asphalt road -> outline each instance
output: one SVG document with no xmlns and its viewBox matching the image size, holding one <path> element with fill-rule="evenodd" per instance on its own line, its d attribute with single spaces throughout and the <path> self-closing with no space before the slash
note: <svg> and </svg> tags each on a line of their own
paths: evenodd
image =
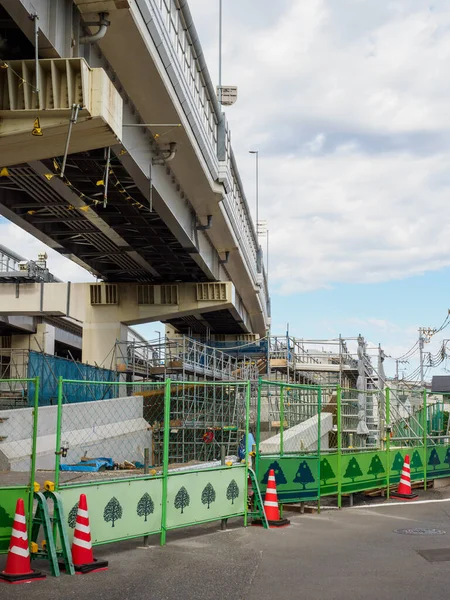
<svg viewBox="0 0 450 600">
<path fill-rule="evenodd" d="M 0 599 L 18 599 L 31 592 L 48 600 L 75 599 L 116 600 L 176 600 L 204 599 L 211 600 L 298 600 L 346 600 L 392 598 L 399 600 L 448 599 L 450 587 L 450 562 L 429 562 L 417 552 L 429 549 L 450 549 L 450 498 L 442 502 L 420 504 L 414 503 L 325 511 L 318 515 L 291 515 L 292 523 L 289 528 L 267 531 L 257 528 L 242 528 L 239 520 L 234 521 L 227 532 L 219 532 L 219 523 L 169 533 L 167 546 L 158 547 L 158 537 L 153 538 L 148 549 L 139 548 L 140 540 L 96 548 L 96 558 L 106 558 L 111 562 L 109 571 L 73 577 L 63 575 L 58 579 L 48 577 L 45 581 L 19 586 L 0 584 Z M 400 528 L 405 529 L 418 528 L 445 530 L 445 535 L 401 535 L 393 531 Z M 441 493 L 428 493 L 426 498 L 441 498 Z M 4 565 L 5 557 L 0 557 L 0 569 Z"/>
</svg>

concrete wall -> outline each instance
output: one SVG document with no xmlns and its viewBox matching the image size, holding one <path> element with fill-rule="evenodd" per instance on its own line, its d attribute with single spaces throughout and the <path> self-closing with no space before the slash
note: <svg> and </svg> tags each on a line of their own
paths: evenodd
<svg viewBox="0 0 450 600">
<path fill-rule="evenodd" d="M 69 443 L 69 450 L 66 458 L 61 458 L 61 464 L 72 464 L 78 462 L 82 456 L 97 457 L 110 457 L 116 462 L 143 460 L 144 447 L 151 447 L 151 434 L 148 423 L 143 417 L 143 396 L 137 396 L 70 404 L 63 406 L 61 441 Z M 6 436 L 6 440 L 0 443 L 0 470 L 27 471 L 30 467 L 31 441 L 33 417 L 31 408 L 1 411 L 1 415 L 4 420 L 0 425 L 0 436 Z M 55 461 L 57 406 L 39 408 L 39 419 L 37 449 L 37 469 L 53 470 Z"/>
</svg>

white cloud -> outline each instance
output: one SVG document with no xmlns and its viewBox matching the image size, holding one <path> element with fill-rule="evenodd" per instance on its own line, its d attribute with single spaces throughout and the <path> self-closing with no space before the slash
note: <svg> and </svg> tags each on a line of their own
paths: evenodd
<svg viewBox="0 0 450 600">
<path fill-rule="evenodd" d="M 322 133 L 320 133 L 315 136 L 310 141 L 305 144 L 305 149 L 309 151 L 313 154 L 316 154 L 322 151 L 326 138 L 326 136 Z"/>
<path fill-rule="evenodd" d="M 252 207 L 254 180 L 253 163 L 247 153 L 251 146 L 260 150 L 260 216 L 269 222 L 271 281 L 283 294 L 329 287 L 338 282 L 378 282 L 404 278 L 450 266 L 449 210 L 450 116 L 448 109 L 450 86 L 445 76 L 450 59 L 450 8 L 447 2 L 436 0 L 432 6 L 420 0 L 377 2 L 370 0 L 315 0 L 280 3 L 277 13 L 270 2 L 262 0 L 260 14 L 271 5 L 271 12 L 267 19 L 260 15 L 251 28 L 254 3 L 232 0 L 224 4 L 224 79 L 239 86 L 239 101 L 226 112 L 233 132 L 233 144 Z M 214 68 L 217 61 L 217 37 L 210 0 L 190 0 L 208 62 Z"/>
<path fill-rule="evenodd" d="M 267 209 L 271 244 L 271 280 L 285 293 L 308 290 L 329 286 L 336 282 L 369 283 L 398 279 L 450 266 L 450 240 L 448 233 L 450 214 L 448 210 L 449 184 L 444 182 L 438 185 L 434 182 L 445 175 L 450 159 L 450 153 L 426 157 L 402 153 L 373 156 L 355 152 L 343 155 L 336 153 L 320 157 L 272 158 L 274 173 L 268 173 L 265 168 L 266 191 L 273 200 Z"/>
<path fill-rule="evenodd" d="M 54 250 L 50 248 L 23 230 L 11 223 L 0 220 L 0 244 L 26 259 L 32 260 L 37 258 L 38 253 L 45 250 L 48 256 L 47 266 L 52 274 L 64 281 L 79 282 L 95 281 L 95 278 L 82 268 L 72 261 L 64 257 Z"/>
</svg>

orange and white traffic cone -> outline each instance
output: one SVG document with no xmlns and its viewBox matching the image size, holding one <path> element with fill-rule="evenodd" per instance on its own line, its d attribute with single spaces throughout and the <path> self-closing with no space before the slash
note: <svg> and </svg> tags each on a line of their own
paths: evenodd
<svg viewBox="0 0 450 600">
<path fill-rule="evenodd" d="M 108 561 L 97 561 L 94 557 L 92 547 L 87 503 L 86 494 L 81 494 L 80 496 L 72 545 L 72 558 L 76 572 L 84 574 L 91 572 L 106 570 L 108 569 Z"/>
<path fill-rule="evenodd" d="M 266 517 L 270 527 L 280 527 L 289 525 L 290 521 L 284 518 L 280 518 L 280 514 L 277 496 L 275 475 L 273 468 L 269 472 L 268 481 L 265 495 L 264 506 Z"/>
<path fill-rule="evenodd" d="M 411 483 L 410 476 L 410 460 L 409 455 L 406 454 L 402 470 L 399 484 L 397 492 L 392 492 L 391 495 L 392 497 L 397 498 L 411 500 L 418 497 L 417 493 L 412 493 Z"/>
<path fill-rule="evenodd" d="M 11 584 L 28 583 L 34 580 L 44 580 L 46 576 L 39 572 L 31 569 L 30 555 L 28 541 L 27 530 L 23 499 L 18 499 L 17 503 L 8 555 L 5 570 L 0 573 L 0 580 Z"/>
</svg>

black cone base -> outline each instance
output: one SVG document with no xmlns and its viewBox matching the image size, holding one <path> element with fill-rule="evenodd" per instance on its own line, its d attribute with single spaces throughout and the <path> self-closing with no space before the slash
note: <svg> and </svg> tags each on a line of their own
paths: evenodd
<svg viewBox="0 0 450 600">
<path fill-rule="evenodd" d="M 103 571 L 108 569 L 108 561 L 101 561 L 94 559 L 94 562 L 81 565 L 74 565 L 75 572 L 78 574 L 85 574 L 94 572 L 99 571 Z M 60 563 L 61 570 L 65 569 L 64 563 Z"/>
<path fill-rule="evenodd" d="M 8 574 L 4 572 L 0 572 L 0 581 L 3 581 L 7 583 L 14 584 L 25 583 L 34 580 L 42 580 L 46 578 L 46 575 L 34 570 L 27 574 Z"/>
<path fill-rule="evenodd" d="M 275 528 L 284 527 L 290 525 L 290 520 L 284 518 L 276 521 L 271 520 L 267 520 L 270 528 Z M 251 524 L 253 526 L 263 526 L 263 522 L 259 519 L 255 519 Z"/>
<path fill-rule="evenodd" d="M 412 500 L 418 497 L 418 495 L 417 493 L 405 494 L 401 494 L 397 492 L 391 492 L 390 496 L 394 498 L 410 500 Z"/>
</svg>

